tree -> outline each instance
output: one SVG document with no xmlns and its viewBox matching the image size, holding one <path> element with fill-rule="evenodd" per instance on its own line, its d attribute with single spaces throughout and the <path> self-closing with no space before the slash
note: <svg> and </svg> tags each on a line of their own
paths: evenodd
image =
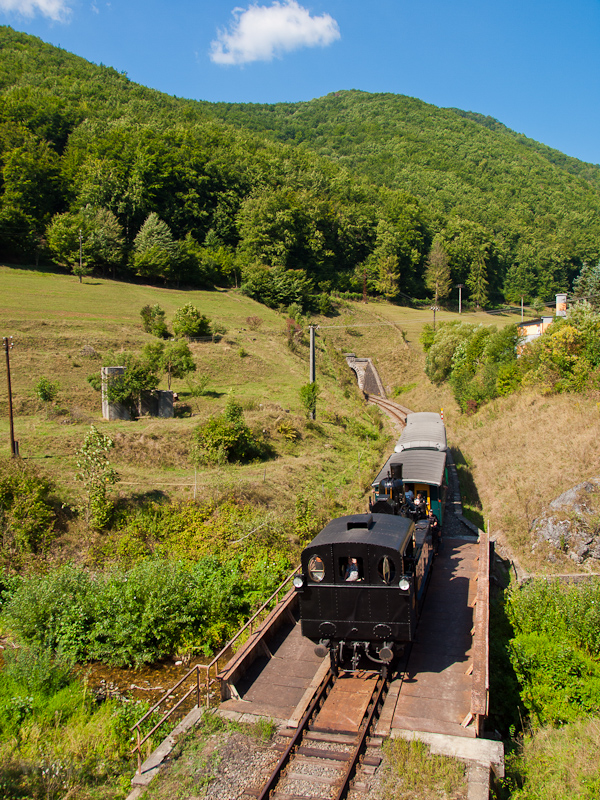
<svg viewBox="0 0 600 800">
<path fill-rule="evenodd" d="M 588 263 L 584 263 L 578 276 L 573 283 L 573 290 L 576 297 L 581 298 L 585 298 L 596 308 L 600 306 L 600 261 L 594 265 Z"/>
<path fill-rule="evenodd" d="M 161 308 L 159 304 L 154 304 L 153 306 L 147 305 L 142 308 L 140 312 L 142 320 L 142 324 L 144 331 L 160 338 L 167 338 L 168 332 L 165 320 L 165 311 Z"/>
<path fill-rule="evenodd" d="M 378 279 L 376 283 L 377 290 L 387 298 L 391 299 L 397 296 L 400 277 L 398 265 L 398 257 L 395 255 L 382 256 L 379 260 L 378 265 Z"/>
<path fill-rule="evenodd" d="M 77 212 L 70 212 L 55 215 L 47 229 L 47 237 L 48 245 L 57 263 L 70 268 L 79 278 L 92 272 L 95 267 L 115 266 L 122 261 L 124 244 L 122 228 L 112 212 L 103 208 L 95 209 L 88 206 Z"/>
<path fill-rule="evenodd" d="M 172 235 L 168 225 L 158 217 L 156 213 L 152 212 L 143 224 L 134 241 L 133 264 L 139 276 L 163 278 L 166 283 L 174 275 L 179 253 L 179 248 Z"/>
<path fill-rule="evenodd" d="M 183 340 L 172 340 L 165 344 L 159 343 L 148 345 L 144 348 L 143 356 L 154 368 L 164 372 L 167 376 L 168 389 L 171 390 L 171 383 L 173 378 L 181 379 L 197 369 L 188 344 Z"/>
<path fill-rule="evenodd" d="M 481 307 L 487 304 L 489 300 L 487 291 L 488 287 L 487 272 L 487 267 L 483 255 L 480 253 L 472 264 L 470 273 L 466 281 L 467 286 L 470 290 L 472 299 L 475 305 L 477 310 Z"/>
<path fill-rule="evenodd" d="M 437 236 L 434 240 L 426 262 L 425 281 L 426 287 L 431 291 L 435 293 L 434 304 L 438 306 L 438 300 L 442 300 L 446 298 L 450 291 L 452 284 L 449 260 L 440 240 Z"/>
<path fill-rule="evenodd" d="M 114 446 L 114 442 L 108 436 L 101 433 L 92 425 L 77 456 L 76 463 L 78 470 L 75 477 L 79 481 L 83 483 L 86 499 L 81 507 L 84 513 L 86 521 L 93 528 L 102 529 L 109 523 L 112 512 L 113 505 L 108 496 L 108 488 L 119 480 L 115 470 L 111 467 L 107 452 Z"/>
<path fill-rule="evenodd" d="M 156 357 L 151 356 L 148 352 L 144 352 L 141 358 L 128 353 L 122 358 L 125 368 L 125 372 L 109 382 L 107 389 L 107 398 L 110 403 L 119 403 L 128 408 L 132 416 L 135 417 L 143 393 L 151 392 L 157 388 L 159 383 L 159 364 Z M 150 345 L 145 348 L 161 347 L 160 342 L 155 345 Z"/>
<path fill-rule="evenodd" d="M 48 246 L 56 262 L 70 269 L 79 279 L 82 283 L 82 277 L 91 273 L 94 269 L 88 265 L 87 255 L 84 259 L 83 250 L 84 236 L 83 232 L 84 222 L 82 214 L 67 213 L 55 215 L 47 229 L 47 238 Z"/>
<path fill-rule="evenodd" d="M 188 303 L 176 310 L 173 321 L 173 330 L 176 336 L 186 336 L 192 338 L 207 336 L 211 336 L 211 328 L 209 319 L 205 316 L 191 303 Z"/>
</svg>

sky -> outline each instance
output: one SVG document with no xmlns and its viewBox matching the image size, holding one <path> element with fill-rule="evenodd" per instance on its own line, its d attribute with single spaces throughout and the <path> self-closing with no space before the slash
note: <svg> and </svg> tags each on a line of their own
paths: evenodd
<svg viewBox="0 0 600 800">
<path fill-rule="evenodd" d="M 440 107 L 454 107 L 495 117 L 513 130 L 584 161 L 600 164 L 600 0 L 331 0 L 88 0 L 0 0 L 0 24 L 34 35 L 97 64 L 109 65 L 136 82 L 178 97 L 212 101 L 273 103 L 304 101 L 345 89 L 408 95 Z"/>
</svg>

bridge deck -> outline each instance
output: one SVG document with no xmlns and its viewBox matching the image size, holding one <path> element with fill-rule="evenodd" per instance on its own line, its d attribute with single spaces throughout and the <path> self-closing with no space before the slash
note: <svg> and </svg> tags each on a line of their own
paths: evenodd
<svg viewBox="0 0 600 800">
<path fill-rule="evenodd" d="M 417 641 L 413 644 L 404 678 L 398 681 L 388 696 L 393 709 L 387 708 L 382 716 L 387 717 L 392 729 L 398 729 L 476 737 L 475 727 L 461 724 L 470 721 L 473 662 L 474 654 L 472 632 L 474 625 L 474 602 L 477 595 L 478 544 L 472 539 L 445 538 L 436 560 L 417 632 Z"/>
<path fill-rule="evenodd" d="M 290 623 L 281 627 L 274 638 L 269 643 L 270 658 L 266 653 L 257 658 L 243 678 L 234 685 L 240 698 L 226 700 L 219 705 L 221 711 L 272 717 L 277 720 L 288 720 L 301 700 L 323 661 L 314 654 L 314 644 L 301 635 L 299 621 L 294 626 Z"/>
</svg>

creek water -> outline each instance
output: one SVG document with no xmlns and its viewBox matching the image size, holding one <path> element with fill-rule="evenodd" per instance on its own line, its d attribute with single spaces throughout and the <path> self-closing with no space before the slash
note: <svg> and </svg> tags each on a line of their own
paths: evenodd
<svg viewBox="0 0 600 800">
<path fill-rule="evenodd" d="M 128 700 L 142 700 L 153 705 L 197 664 L 208 665 L 212 658 L 194 658 L 187 661 L 168 659 L 153 664 L 135 668 L 110 667 L 105 664 L 94 662 L 79 666 L 77 670 L 80 678 L 85 681 L 90 690 L 100 699 L 116 697 Z M 173 694 L 165 706 L 165 710 L 175 704 L 191 687 L 196 685 L 196 675 L 192 674 Z M 211 692 L 210 705 L 218 701 L 218 685 L 213 685 Z M 205 679 L 205 673 L 203 669 L 200 673 L 201 691 L 201 703 L 206 694 L 203 690 Z M 185 707 L 195 704 L 196 695 L 194 691 Z M 219 663 L 226 664 L 226 658 Z"/>
</svg>

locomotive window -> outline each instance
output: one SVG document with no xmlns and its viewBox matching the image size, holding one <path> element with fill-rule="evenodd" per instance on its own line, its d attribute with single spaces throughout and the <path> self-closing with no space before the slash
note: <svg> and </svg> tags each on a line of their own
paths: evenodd
<svg viewBox="0 0 600 800">
<path fill-rule="evenodd" d="M 310 579 L 315 582 L 320 582 L 324 579 L 325 573 L 325 569 L 323 560 L 317 556 L 313 556 L 310 560 L 308 566 L 308 574 Z"/>
<path fill-rule="evenodd" d="M 392 582 L 395 576 L 395 566 L 393 561 L 386 555 L 381 558 L 378 565 L 378 572 L 379 576 L 384 583 L 389 584 Z"/>
<path fill-rule="evenodd" d="M 352 582 L 360 581 L 364 580 L 363 562 L 362 558 L 352 557 L 344 557 L 339 559 L 339 572 L 340 576 L 343 581 Z"/>
</svg>

